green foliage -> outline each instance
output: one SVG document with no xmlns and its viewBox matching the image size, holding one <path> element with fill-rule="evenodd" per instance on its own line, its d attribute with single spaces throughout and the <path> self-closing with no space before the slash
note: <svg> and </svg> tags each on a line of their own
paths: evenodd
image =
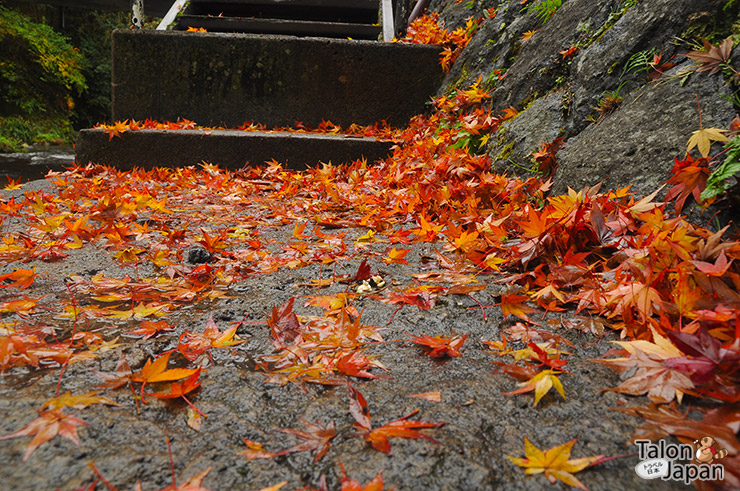
<svg viewBox="0 0 740 491">
<path fill-rule="evenodd" d="M 537 19 L 544 23 L 562 6 L 562 0 L 539 0 L 537 3 L 525 6 L 524 10 L 528 13 L 534 13 Z"/>
<path fill-rule="evenodd" d="M 701 200 L 706 200 L 724 193 L 733 186 L 727 181 L 740 173 L 740 136 L 736 136 L 726 145 L 727 153 L 723 162 L 712 172 L 707 181 L 705 190 L 701 193 Z"/>
<path fill-rule="evenodd" d="M 26 145 L 42 143 L 59 144 L 71 141 L 74 135 L 74 131 L 70 122 L 66 117 L 44 117 L 30 118 L 16 115 L 14 116 L 0 117 L 0 152 L 18 152 L 23 151 Z"/>
<path fill-rule="evenodd" d="M 66 16 L 71 29 L 65 32 L 70 36 L 71 43 L 79 49 L 84 58 L 82 70 L 88 85 L 87 90 L 79 97 L 74 97 L 75 103 L 74 113 L 72 118 L 75 128 L 89 127 L 106 120 L 110 117 L 111 88 L 110 84 L 111 70 L 111 31 L 116 28 L 128 27 L 129 22 L 127 13 L 94 11 L 83 9 L 67 9 Z"/>
<path fill-rule="evenodd" d="M 624 67 L 620 78 L 623 78 L 626 74 L 637 73 L 648 70 L 653 60 L 653 56 L 659 51 L 655 48 L 654 48 L 636 52 L 629 58 Z"/>
<path fill-rule="evenodd" d="M 48 26 L 34 22 L 19 12 L 0 7 L 0 50 L 3 54 L 0 64 L 0 114 L 9 115 L 36 115 L 45 113 L 49 115 L 68 115 L 74 106 L 71 97 L 73 93 L 80 94 L 86 87 L 86 82 L 81 70 L 82 56 L 66 39 Z"/>
</svg>

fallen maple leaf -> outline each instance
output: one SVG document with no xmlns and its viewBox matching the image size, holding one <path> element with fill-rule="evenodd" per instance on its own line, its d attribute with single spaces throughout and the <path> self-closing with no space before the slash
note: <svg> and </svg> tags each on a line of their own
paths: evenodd
<svg viewBox="0 0 740 491">
<path fill-rule="evenodd" d="M 190 361 L 194 361 L 201 355 L 212 348 L 220 348 L 234 346 L 243 343 L 236 335 L 236 331 L 239 325 L 237 324 L 222 332 L 218 328 L 212 316 L 207 319 L 205 331 L 202 333 L 197 333 L 186 331 L 180 336 L 177 349 L 184 357 Z"/>
<path fill-rule="evenodd" d="M 64 414 L 63 409 L 49 409 L 51 410 L 39 411 L 39 417 L 34 420 L 16 432 L 0 437 L 0 440 L 24 436 L 34 436 L 27 448 L 23 459 L 24 463 L 28 459 L 35 449 L 58 435 L 73 441 L 75 444 L 79 444 L 79 440 L 77 432 L 77 426 L 86 425 L 84 421 L 72 415 L 68 415 Z"/>
<path fill-rule="evenodd" d="M 383 491 L 384 484 L 383 483 L 382 471 L 363 487 L 360 483 L 348 477 L 343 465 L 340 461 L 339 464 L 342 472 L 341 487 L 341 491 Z"/>
<path fill-rule="evenodd" d="M 268 459 L 272 458 L 278 455 L 278 453 L 269 452 L 265 451 L 261 443 L 245 439 L 243 439 L 244 443 L 247 445 L 247 449 L 237 453 L 237 455 L 243 455 L 247 460 Z"/>
<path fill-rule="evenodd" d="M 355 351 L 347 353 L 334 359 L 334 367 L 340 372 L 352 376 L 362 378 L 372 379 L 387 378 L 385 377 L 373 374 L 366 370 L 372 367 L 377 367 L 385 369 L 382 365 L 363 355 L 358 352 Z"/>
<path fill-rule="evenodd" d="M 696 268 L 705 273 L 711 276 L 721 277 L 724 276 L 733 260 L 728 261 L 723 250 L 716 259 L 715 263 L 711 263 L 702 261 L 692 261 Z"/>
<path fill-rule="evenodd" d="M 189 377 L 195 373 L 199 372 L 200 369 L 188 369 L 182 368 L 166 369 L 170 357 L 172 353 L 171 351 L 162 355 L 153 362 L 151 358 L 146 361 L 142 369 L 131 375 L 130 380 L 136 382 L 142 382 L 141 393 L 142 402 L 147 403 L 144 399 L 144 389 L 147 383 L 175 381 Z"/>
<path fill-rule="evenodd" d="M 4 188 L 6 191 L 10 191 L 15 190 L 22 188 L 25 184 L 21 182 L 21 177 L 16 178 L 18 179 L 12 179 L 10 176 L 6 176 L 9 182 Z"/>
<path fill-rule="evenodd" d="M 306 431 L 290 429 L 282 429 L 277 431 L 295 436 L 305 441 L 280 452 L 275 456 L 284 455 L 291 453 L 305 451 L 315 451 L 315 456 L 313 462 L 315 464 L 326 454 L 330 447 L 330 442 L 337 434 L 333 420 L 324 427 L 318 424 L 311 423 L 301 418 L 301 420 L 306 428 Z"/>
<path fill-rule="evenodd" d="M 563 372 L 548 369 L 540 372 L 529 380 L 525 382 L 519 383 L 521 387 L 511 392 L 504 392 L 503 395 L 512 395 L 535 391 L 535 398 L 533 407 L 535 407 L 543 396 L 554 386 L 563 398 L 566 399 L 563 386 L 557 376 Z"/>
<path fill-rule="evenodd" d="M 672 331 L 667 332 L 668 337 L 683 353 L 679 356 L 663 360 L 666 367 L 679 370 L 689 376 L 697 386 L 696 392 L 730 402 L 737 402 L 740 398 L 740 392 L 738 388 L 738 368 L 740 360 L 740 346 L 736 340 L 732 345 L 723 346 L 721 342 L 710 334 L 706 327 L 702 327 L 696 334 Z M 739 322 L 735 329 L 740 327 Z"/>
<path fill-rule="evenodd" d="M 463 336 L 445 337 L 441 335 L 433 337 L 423 334 L 418 336 L 409 335 L 413 338 L 409 341 L 427 348 L 427 354 L 432 357 L 441 357 L 445 356 L 452 357 L 457 357 L 462 356 L 459 350 L 463 345 L 469 334 Z"/>
<path fill-rule="evenodd" d="M 96 390 L 88 393 L 75 396 L 71 396 L 71 391 L 68 391 L 64 394 L 48 400 L 42 405 L 41 410 L 50 409 L 61 409 L 65 407 L 71 407 L 77 409 L 81 409 L 93 404 L 104 404 L 106 405 L 121 406 L 106 396 L 96 396 L 102 390 Z"/>
<path fill-rule="evenodd" d="M 353 283 L 361 281 L 369 278 L 372 276 L 370 267 L 367 262 L 367 259 L 363 259 L 359 266 L 357 272 L 353 276 L 343 282 Z"/>
<path fill-rule="evenodd" d="M 125 132 L 129 129 L 128 124 L 128 120 L 124 120 L 123 122 L 117 121 L 112 125 L 105 126 L 104 130 L 109 136 L 109 142 L 114 136 L 121 137 L 121 134 Z"/>
<path fill-rule="evenodd" d="M 694 131 L 687 143 L 687 155 L 696 146 L 701 156 L 705 158 L 709 156 L 712 141 L 723 142 L 730 141 L 724 134 L 727 131 L 717 128 L 701 128 L 701 129 Z"/>
<path fill-rule="evenodd" d="M 36 267 L 31 268 L 33 269 L 23 269 L 15 268 L 13 272 L 5 274 L 0 276 L 0 282 L 7 280 L 11 280 L 11 283 L 5 284 L 0 284 L 0 288 L 13 287 L 24 289 L 32 285 L 38 273 L 35 273 Z"/>
<path fill-rule="evenodd" d="M 164 392 L 146 393 L 154 398 L 162 399 L 181 398 L 194 410 L 203 417 L 208 417 L 199 410 L 198 410 L 186 396 L 189 393 L 200 387 L 199 377 L 201 373 L 201 368 L 197 368 L 195 372 L 182 382 L 174 382 L 170 388 L 170 392 Z"/>
<path fill-rule="evenodd" d="M 174 326 L 169 324 L 164 319 L 159 321 L 141 321 L 141 327 L 132 331 L 130 331 L 126 334 L 139 335 L 144 335 L 143 340 L 146 340 L 156 335 L 161 332 L 172 331 Z"/>
<path fill-rule="evenodd" d="M 514 457 L 506 455 L 512 462 L 518 466 L 525 468 L 524 472 L 528 474 L 537 474 L 544 473 L 547 479 L 553 484 L 559 480 L 566 484 L 583 490 L 587 489 L 573 474 L 578 472 L 590 466 L 598 464 L 605 455 L 600 455 L 575 459 L 570 460 L 570 454 L 576 439 L 552 448 L 543 453 L 532 444 L 525 436 L 525 458 Z"/>
<path fill-rule="evenodd" d="M 417 430 L 425 428 L 436 428 L 444 426 L 447 422 L 431 422 L 407 420 L 412 416 L 418 413 L 419 408 L 396 420 L 390 422 L 378 428 L 372 429 L 367 402 L 360 392 L 355 389 L 352 385 L 348 384 L 350 395 L 350 412 L 356 421 L 355 428 L 359 429 L 359 434 L 377 450 L 390 454 L 391 450 L 389 438 L 394 437 L 417 439 L 424 439 L 435 443 L 439 442 Z"/>
<path fill-rule="evenodd" d="M 535 311 L 524 303 L 529 300 L 529 297 L 525 295 L 509 294 L 505 294 L 501 296 L 501 309 L 505 319 L 510 315 L 514 315 L 524 320 L 529 322 L 530 320 L 527 314 Z"/>
<path fill-rule="evenodd" d="M 668 403 L 675 397 L 680 404 L 684 393 L 695 387 L 690 378 L 681 371 L 674 369 L 659 361 L 652 359 L 647 355 L 638 351 L 633 357 L 626 359 L 601 360 L 606 364 L 620 364 L 624 367 L 637 368 L 633 376 L 618 386 L 611 389 L 604 389 L 632 395 L 647 395 L 650 400 L 657 403 Z"/>
<path fill-rule="evenodd" d="M 711 46 L 707 40 L 703 40 L 703 44 L 705 51 L 698 51 L 696 50 L 685 53 L 685 55 L 695 61 L 699 62 L 700 66 L 697 68 L 697 72 L 708 71 L 710 75 L 717 73 L 723 65 L 727 63 L 729 60 L 733 45 L 733 39 L 730 37 L 724 40 L 717 46 Z"/>
<path fill-rule="evenodd" d="M 410 249 L 396 249 L 394 246 L 388 253 L 387 257 L 383 258 L 383 262 L 386 264 L 396 263 L 403 264 L 407 264 L 409 263 L 405 260 L 405 256 L 412 250 Z"/>
<path fill-rule="evenodd" d="M 423 393 L 409 394 L 408 397 L 424 399 L 431 402 L 441 402 L 441 393 L 435 391 L 433 392 L 427 392 Z"/>
<path fill-rule="evenodd" d="M 278 348 L 284 347 L 287 344 L 292 344 L 299 335 L 300 327 L 300 323 L 296 315 L 293 311 L 293 305 L 296 297 L 291 297 L 279 307 L 273 307 L 270 317 L 267 319 L 267 323 L 271 330 L 273 344 Z"/>
<path fill-rule="evenodd" d="M 619 373 L 628 372 L 632 374 L 630 378 L 618 386 L 611 389 L 603 389 L 633 395 L 642 395 L 647 394 L 651 401 L 658 403 L 667 403 L 675 398 L 681 403 L 684 392 L 694 389 L 694 384 L 687 374 L 678 369 L 671 366 L 668 360 L 678 359 L 684 354 L 666 338 L 655 332 L 653 332 L 654 343 L 644 340 L 640 340 L 624 342 L 614 341 L 628 352 L 631 356 L 605 359 L 596 359 L 590 360 L 608 366 Z"/>
</svg>

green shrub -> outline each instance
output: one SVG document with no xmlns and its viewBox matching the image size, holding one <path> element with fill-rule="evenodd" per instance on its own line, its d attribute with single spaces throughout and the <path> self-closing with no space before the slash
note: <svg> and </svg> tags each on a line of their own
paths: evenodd
<svg viewBox="0 0 740 491">
<path fill-rule="evenodd" d="M 73 140 L 75 132 L 69 120 L 65 117 L 58 116 L 54 117 L 36 117 L 32 118 L 17 115 L 0 117 L 0 152 L 18 152 L 23 150 L 26 145 L 42 143 L 57 144 L 67 143 Z"/>
<path fill-rule="evenodd" d="M 726 146 L 727 152 L 724 161 L 712 172 L 707 181 L 705 190 L 701 193 L 701 199 L 706 200 L 727 192 L 732 186 L 731 180 L 740 174 L 740 136 L 735 136 Z"/>
<path fill-rule="evenodd" d="M 78 50 L 71 46 L 66 38 L 57 33 L 49 26 L 34 22 L 26 16 L 16 11 L 0 7 L 0 52 L 4 53 L 0 61 L 0 115 L 44 116 L 70 116 L 74 105 L 72 95 L 82 93 L 86 88 L 86 82 L 81 70 L 83 59 Z"/>
<path fill-rule="evenodd" d="M 540 0 L 536 3 L 526 5 L 522 10 L 528 13 L 534 13 L 538 20 L 543 23 L 547 21 L 562 5 L 562 0 Z"/>
</svg>

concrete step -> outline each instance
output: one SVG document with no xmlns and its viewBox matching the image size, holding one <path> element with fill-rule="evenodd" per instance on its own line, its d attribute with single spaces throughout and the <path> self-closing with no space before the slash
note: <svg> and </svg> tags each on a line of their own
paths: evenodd
<svg viewBox="0 0 740 491">
<path fill-rule="evenodd" d="M 177 29 L 182 30 L 189 28 L 203 28 L 211 32 L 232 32 L 339 38 L 368 39 L 378 40 L 382 28 L 378 25 L 379 11 L 379 0 L 224 0 L 218 1 L 192 0 L 184 12 L 177 19 Z"/>
<path fill-rule="evenodd" d="M 440 85 L 444 74 L 439 64 L 439 46 L 330 39 L 215 33 L 191 33 L 179 31 L 126 30 L 113 31 L 112 108 L 114 120 L 151 118 L 160 121 L 187 118 L 205 126 L 237 127 L 245 121 L 255 121 L 268 127 L 293 126 L 297 120 L 316 128 L 325 119 L 346 128 L 350 124 L 370 125 L 383 120 L 396 127 L 406 126 L 411 116 L 424 112 L 427 103 Z"/>
<path fill-rule="evenodd" d="M 372 138 L 337 135 L 279 132 L 249 132 L 230 130 L 141 130 L 129 131 L 109 141 L 109 136 L 101 129 L 85 129 L 80 132 L 75 147 L 75 161 L 81 165 L 93 163 L 115 166 L 120 169 L 163 167 L 175 167 L 197 165 L 204 161 L 231 169 L 238 169 L 248 163 L 257 166 L 274 159 L 288 168 L 297 170 L 316 165 L 321 162 L 339 164 L 364 158 L 372 162 L 387 156 L 393 143 Z"/>
<path fill-rule="evenodd" d="M 266 34 L 273 34 L 333 38 L 349 38 L 356 39 L 377 40 L 381 33 L 381 27 L 377 25 L 336 22 L 255 18 L 227 17 L 220 17 L 189 15 L 183 15 L 178 18 L 178 25 L 180 30 L 186 30 L 190 27 L 197 28 L 203 28 L 210 32 L 220 32 Z"/>
<path fill-rule="evenodd" d="M 245 17 L 287 19 L 318 20 L 330 22 L 346 22 L 371 24 L 377 23 L 379 15 L 379 0 L 222 0 L 218 1 L 198 0 L 191 0 L 185 13 L 196 15 L 207 15 L 229 17 Z"/>
</svg>

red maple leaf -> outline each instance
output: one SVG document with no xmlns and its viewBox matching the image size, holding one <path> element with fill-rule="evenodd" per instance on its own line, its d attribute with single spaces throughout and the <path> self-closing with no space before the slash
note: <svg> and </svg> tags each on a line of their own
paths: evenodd
<svg viewBox="0 0 740 491">
<path fill-rule="evenodd" d="M 433 337 L 423 334 L 419 336 L 410 335 L 412 338 L 411 342 L 427 348 L 427 354 L 432 357 L 441 357 L 445 356 L 452 357 L 457 357 L 462 356 L 459 350 L 463 345 L 469 334 L 462 336 L 445 337 L 440 335 Z"/>
<path fill-rule="evenodd" d="M 417 439 L 424 439 L 436 443 L 440 442 L 420 432 L 419 429 L 430 428 L 437 428 L 443 426 L 447 422 L 428 422 L 411 420 L 407 419 L 418 413 L 418 409 L 396 420 L 390 422 L 378 428 L 372 429 L 369 412 L 366 401 L 362 394 L 348 383 L 350 395 L 350 411 L 356 422 L 354 426 L 359 430 L 359 434 L 376 449 L 385 453 L 389 454 L 391 450 L 389 438 L 394 437 Z"/>
</svg>

